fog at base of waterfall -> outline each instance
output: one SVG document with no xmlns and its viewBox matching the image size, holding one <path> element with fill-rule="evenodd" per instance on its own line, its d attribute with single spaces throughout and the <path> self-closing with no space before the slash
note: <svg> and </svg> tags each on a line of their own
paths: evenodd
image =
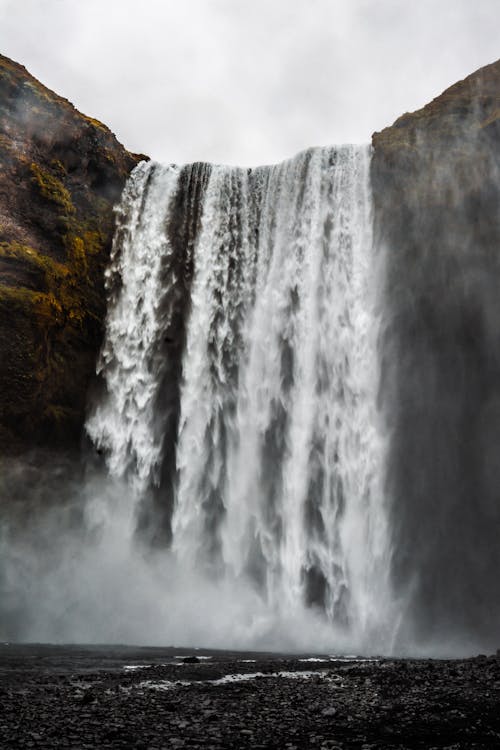
<svg viewBox="0 0 500 750">
<path fill-rule="evenodd" d="M 398 637 L 399 620 L 391 615 L 394 609 L 381 611 L 380 617 L 387 613 L 386 629 L 369 635 L 331 622 L 319 608 L 297 606 L 287 611 L 285 606 L 274 608 L 246 580 L 228 575 L 217 579 L 200 569 L 187 569 L 167 550 L 153 551 L 136 538 L 136 497 L 124 481 L 106 476 L 99 470 L 87 470 L 83 481 L 68 482 L 63 472 L 55 467 L 37 485 L 34 505 L 19 504 L 19 518 L 9 524 L 2 523 L 2 569 L 0 573 L 2 600 L 1 641 L 67 644 L 137 644 L 150 646 L 249 650 L 342 656 L 447 657 L 466 656 L 484 651 L 484 643 L 473 638 L 454 638 L 448 633 L 437 633 L 435 639 L 423 643 Z M 16 483 L 27 467 L 22 463 L 10 470 Z M 46 505 L 46 511 L 40 512 L 40 500 Z"/>
<path fill-rule="evenodd" d="M 268 650 L 332 647 L 331 633 L 322 618 L 308 617 L 307 633 L 301 632 L 306 621 L 287 620 L 285 613 L 272 615 L 261 598 L 241 582 L 230 578 L 218 581 L 185 569 L 167 552 L 152 553 L 134 542 L 133 497 L 122 484 L 97 475 L 86 482 L 85 495 L 78 500 L 85 503 L 84 517 L 81 521 L 82 533 L 67 519 L 67 528 L 63 529 L 61 515 L 57 510 L 10 546 L 8 536 L 4 536 L 3 575 L 12 573 L 12 582 L 16 587 L 16 605 L 23 619 L 16 622 L 16 635 L 1 632 L 4 638 L 31 642 L 66 643 L 141 643 L 151 645 L 178 645 L 244 649 L 253 646 Z M 43 537 L 38 534 L 42 525 Z"/>
</svg>

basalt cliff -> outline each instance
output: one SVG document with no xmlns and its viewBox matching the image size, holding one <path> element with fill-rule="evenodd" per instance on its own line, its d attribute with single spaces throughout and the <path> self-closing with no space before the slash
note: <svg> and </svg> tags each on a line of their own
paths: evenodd
<svg viewBox="0 0 500 750">
<path fill-rule="evenodd" d="M 77 447 L 80 439 L 89 381 L 95 371 L 96 356 L 100 345 L 105 311 L 104 272 L 111 245 L 114 223 L 113 210 L 129 173 L 142 157 L 127 152 L 105 125 L 81 114 L 67 101 L 44 87 L 19 64 L 0 55 L 0 453 L 17 453 L 31 447 Z"/>
</svg>

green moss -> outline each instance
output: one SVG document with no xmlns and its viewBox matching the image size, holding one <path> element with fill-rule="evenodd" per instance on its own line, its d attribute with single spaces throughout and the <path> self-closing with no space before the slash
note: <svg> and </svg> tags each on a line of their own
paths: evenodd
<svg viewBox="0 0 500 750">
<path fill-rule="evenodd" d="M 83 257 L 75 260 L 73 265 L 68 266 L 40 253 L 28 246 L 24 246 L 17 242 L 5 243 L 0 243 L 0 257 L 12 257 L 43 272 L 47 289 L 43 292 L 35 291 L 22 287 L 0 286 L 0 296 L 14 304 L 23 306 L 30 305 L 35 314 L 48 318 L 58 324 L 69 321 L 73 324 L 81 325 L 85 318 L 85 307 L 84 302 L 85 286 L 82 282 L 82 270 L 79 263 L 86 263 L 83 248 L 83 240 L 80 241 L 79 247 Z"/>
<path fill-rule="evenodd" d="M 83 234 L 83 240 L 85 248 L 86 254 L 92 256 L 96 256 L 101 253 L 105 244 L 105 239 L 101 231 L 85 231 Z"/>
<path fill-rule="evenodd" d="M 63 310 L 53 293 L 46 293 L 38 292 L 22 287 L 15 287 L 0 285 L 0 309 L 3 308 L 8 311 L 10 315 L 14 314 L 19 317 L 23 316 L 28 319 L 33 323 L 37 321 L 36 326 L 39 331 L 45 331 L 55 325 L 59 327 L 63 324 L 64 320 Z"/>
<path fill-rule="evenodd" d="M 108 129 L 103 123 L 96 119 L 88 116 L 84 116 L 84 119 L 95 127 L 104 132 L 108 132 Z"/>
<path fill-rule="evenodd" d="M 0 56 L 0 81 L 7 96 L 2 113 L 15 124 L 16 141 L 12 140 L 7 129 L 0 134 L 0 160 L 5 168 L 5 187 L 13 195 L 12 211 L 0 232 L 0 261 L 6 272 L 0 283 L 0 336 L 4 340 L 5 358 L 2 374 L 0 449 L 13 445 L 17 437 L 20 445 L 78 442 L 84 409 L 85 389 L 94 370 L 95 356 L 101 338 L 105 301 L 103 293 L 103 272 L 114 225 L 112 201 L 105 192 L 93 188 L 90 171 L 86 175 L 85 163 L 90 158 L 95 169 L 109 175 L 114 184 L 125 178 L 138 158 L 128 155 L 117 143 L 109 129 L 97 120 L 80 115 L 70 103 L 45 89 L 20 66 Z M 18 100 L 26 111 L 35 113 L 42 128 L 41 137 L 34 141 L 29 130 L 16 117 Z M 65 165 L 74 149 L 81 157 L 82 168 L 69 173 Z"/>
<path fill-rule="evenodd" d="M 88 256 L 98 256 L 102 251 L 106 242 L 103 229 L 109 228 L 100 226 L 99 217 L 101 213 L 106 217 L 109 212 L 109 203 L 103 199 L 95 199 L 98 215 L 95 222 L 91 220 L 81 221 L 77 217 L 70 193 L 61 180 L 52 173 L 42 169 L 35 162 L 30 165 L 33 180 L 42 196 L 63 210 L 58 219 L 58 223 L 68 255 L 68 267 L 75 273 L 87 278 L 89 270 Z M 64 165 L 57 160 L 52 160 L 51 169 L 64 179 L 65 173 Z M 64 267 L 59 263 L 59 272 Z M 56 270 L 53 261 L 52 272 Z M 24 250 L 29 257 L 29 251 Z"/>
<path fill-rule="evenodd" d="M 79 274 L 79 275 L 88 276 L 88 266 L 84 241 L 80 236 L 70 234 L 65 237 L 65 244 L 70 254 L 70 261 L 73 267 Z"/>
<path fill-rule="evenodd" d="M 29 309 L 32 305 L 35 297 L 37 293 L 24 287 L 16 287 L 0 284 L 0 306 L 7 307 L 11 310 L 20 311 Z"/>
<path fill-rule="evenodd" d="M 45 170 L 41 169 L 39 165 L 34 162 L 31 165 L 32 181 L 37 187 L 41 195 L 47 200 L 62 208 L 66 215 L 73 215 L 76 211 L 71 199 L 70 193 L 59 179 Z"/>
<path fill-rule="evenodd" d="M 42 254 L 33 248 L 15 241 L 10 242 L 0 242 L 0 257 L 13 258 L 44 272 L 48 277 L 55 278 L 63 278 L 67 276 L 69 272 L 68 268 L 63 264 L 58 262 L 52 258 Z"/>
<path fill-rule="evenodd" d="M 70 322 L 79 326 L 83 320 L 84 314 L 81 304 L 74 295 L 68 294 L 66 290 L 61 289 L 57 295 L 53 291 L 45 292 L 39 292 L 23 287 L 14 287 L 0 284 L 0 306 L 7 308 L 10 312 L 23 313 L 43 322 L 43 328 L 54 326 L 60 327 Z"/>
<path fill-rule="evenodd" d="M 66 176 L 66 170 L 64 166 L 60 160 L 56 159 L 52 159 L 50 163 L 51 168 L 60 176 L 62 177 Z"/>
<path fill-rule="evenodd" d="M 24 81 L 24 86 L 28 88 L 40 99 L 48 103 L 52 103 L 56 100 L 56 96 L 48 89 L 35 79 L 33 79 L 28 81 Z"/>
</svg>

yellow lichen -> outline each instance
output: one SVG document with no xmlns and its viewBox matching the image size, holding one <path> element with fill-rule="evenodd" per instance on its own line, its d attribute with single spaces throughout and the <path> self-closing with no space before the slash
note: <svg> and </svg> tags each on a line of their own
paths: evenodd
<svg viewBox="0 0 500 750">
<path fill-rule="evenodd" d="M 66 170 L 64 166 L 60 160 L 56 159 L 52 159 L 51 163 L 50 164 L 51 168 L 56 172 L 62 177 L 66 175 Z"/>
<path fill-rule="evenodd" d="M 59 179 L 45 170 L 41 169 L 39 165 L 34 162 L 31 163 L 32 181 L 37 187 L 43 197 L 63 209 L 65 214 L 70 215 L 75 214 L 75 209 L 71 199 L 70 193 Z"/>
<path fill-rule="evenodd" d="M 81 324 L 86 316 L 82 298 L 81 281 L 82 270 L 79 266 L 83 261 L 86 265 L 86 259 L 75 261 L 75 268 L 70 267 L 17 242 L 0 243 L 0 257 L 11 257 L 23 262 L 27 265 L 35 267 L 44 274 L 46 290 L 38 291 L 21 286 L 13 287 L 6 285 L 0 285 L 0 295 L 17 304 L 30 305 L 34 312 L 38 315 L 52 319 L 57 324 L 70 320 L 74 323 Z M 81 248 L 84 244 L 80 239 Z"/>
<path fill-rule="evenodd" d="M 12 149 L 13 145 L 12 143 L 12 139 L 5 135 L 1 134 L 0 135 L 0 148 L 3 149 Z"/>
<path fill-rule="evenodd" d="M 86 231 L 83 235 L 83 239 L 85 247 L 86 255 L 98 255 L 102 251 L 105 240 L 101 232 L 99 231 Z"/>
<path fill-rule="evenodd" d="M 80 236 L 74 235 L 67 235 L 65 238 L 65 244 L 70 254 L 71 260 L 76 270 L 81 274 L 87 275 L 88 271 L 88 265 L 85 250 L 84 240 Z"/>
<path fill-rule="evenodd" d="M 48 256 L 42 254 L 33 248 L 15 241 L 10 242 L 0 242 L 0 257 L 14 258 L 27 264 L 35 267 L 44 272 L 47 276 L 55 278 L 61 278 L 67 276 L 69 272 L 68 268 L 63 264 Z"/>
<path fill-rule="evenodd" d="M 108 130 L 108 129 L 103 123 L 96 119 L 89 116 L 84 116 L 84 119 L 95 127 L 105 132 L 109 131 Z"/>
</svg>

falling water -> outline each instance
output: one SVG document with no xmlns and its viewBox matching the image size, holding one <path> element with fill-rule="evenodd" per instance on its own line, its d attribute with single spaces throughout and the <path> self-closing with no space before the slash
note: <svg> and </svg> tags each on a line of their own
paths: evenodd
<svg viewBox="0 0 500 750">
<path fill-rule="evenodd" d="M 139 516 L 148 515 L 148 524 L 167 525 L 168 554 L 164 565 L 179 564 L 198 578 L 233 582 L 236 591 L 255 591 L 269 621 L 289 622 L 306 617 L 320 619 L 334 636 L 365 649 L 383 648 L 389 610 L 387 533 L 383 493 L 385 443 L 377 413 L 378 363 L 377 266 L 371 233 L 370 148 L 348 147 L 311 149 L 282 164 L 252 170 L 202 165 L 180 168 L 141 163 L 132 174 L 123 196 L 107 283 L 109 300 L 106 336 L 98 368 L 106 386 L 86 425 L 94 444 L 104 451 L 109 473 L 130 483 Z"/>
<path fill-rule="evenodd" d="M 87 431 L 99 444 L 107 448 L 107 460 L 110 472 L 119 476 L 127 474 L 140 490 L 144 490 L 149 482 L 155 481 L 155 471 L 158 465 L 161 437 L 157 434 L 153 407 L 157 384 L 162 365 L 158 350 L 158 337 L 166 322 L 160 310 L 160 290 L 162 264 L 169 259 L 171 248 L 165 233 L 165 223 L 171 200 L 177 186 L 178 169 L 155 170 L 145 163 L 141 163 L 127 184 L 118 213 L 118 228 L 113 247 L 110 268 L 107 273 L 107 286 L 110 293 L 110 313 L 107 320 L 106 343 L 101 353 L 99 369 L 105 372 L 107 393 L 94 415 L 87 423 Z M 163 291 L 168 299 L 169 288 Z"/>
</svg>

